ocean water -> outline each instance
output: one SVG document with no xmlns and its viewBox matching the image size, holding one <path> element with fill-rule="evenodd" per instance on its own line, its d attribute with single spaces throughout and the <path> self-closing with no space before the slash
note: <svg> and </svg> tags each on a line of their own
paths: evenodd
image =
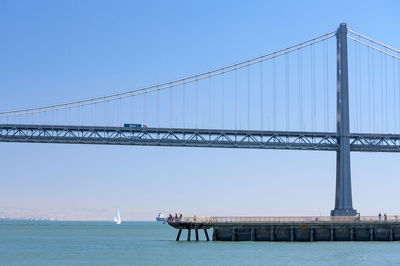
<svg viewBox="0 0 400 266">
<path fill-rule="evenodd" d="M 201 242 L 175 241 L 177 230 L 167 225 L 154 222 L 126 222 L 120 225 L 114 225 L 109 222 L 37 222 L 15 221 L 0 221 L 0 265 L 400 265 L 400 242 L 315 242 L 311 243 L 265 242 L 205 242 L 204 231 L 199 231 Z M 180 239 L 186 239 L 185 231 Z M 208 235 L 212 236 L 212 229 Z M 195 236 L 192 230 L 192 238 Z"/>
</svg>

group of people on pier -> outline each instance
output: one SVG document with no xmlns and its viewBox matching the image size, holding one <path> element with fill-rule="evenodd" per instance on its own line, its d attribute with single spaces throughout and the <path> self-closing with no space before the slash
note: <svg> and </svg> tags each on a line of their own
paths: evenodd
<svg viewBox="0 0 400 266">
<path fill-rule="evenodd" d="M 385 212 L 383 216 L 383 221 L 386 221 L 384 222 L 388 221 L 388 216 Z M 378 215 L 378 221 L 382 221 L 382 215 L 380 212 Z M 400 221 L 399 220 L 399 216 L 397 215 L 394 216 L 396 222 Z"/>
<path fill-rule="evenodd" d="M 175 215 L 174 215 L 171 213 L 169 213 L 169 216 L 167 222 L 178 221 L 180 221 L 183 216 L 182 213 L 175 213 Z"/>
</svg>

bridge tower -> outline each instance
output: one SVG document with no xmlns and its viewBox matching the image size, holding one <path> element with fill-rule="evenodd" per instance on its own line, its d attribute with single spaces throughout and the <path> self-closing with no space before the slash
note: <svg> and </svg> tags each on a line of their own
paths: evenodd
<svg viewBox="0 0 400 266">
<path fill-rule="evenodd" d="M 345 23 L 341 23 L 336 33 L 337 43 L 337 129 L 339 148 L 337 152 L 336 167 L 336 184 L 335 205 L 335 209 L 331 211 L 331 216 L 355 216 L 357 212 L 352 205 L 351 177 L 350 160 L 350 142 L 349 135 L 350 131 L 349 126 L 349 102 L 348 79 L 348 66 L 347 43 L 347 26 Z"/>
</svg>

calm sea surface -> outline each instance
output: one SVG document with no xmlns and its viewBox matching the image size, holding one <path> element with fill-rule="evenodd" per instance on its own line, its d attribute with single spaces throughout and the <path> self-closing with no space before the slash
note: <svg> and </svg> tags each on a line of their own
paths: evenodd
<svg viewBox="0 0 400 266">
<path fill-rule="evenodd" d="M 36 222 L 14 221 L 0 221 L 0 265 L 400 265 L 400 242 L 317 242 L 311 243 L 245 242 L 205 242 L 203 231 L 199 232 L 202 240 L 198 242 L 174 241 L 177 231 L 169 226 L 152 222 L 126 222 L 119 226 L 106 222 Z M 186 231 L 181 237 L 186 240 Z"/>
</svg>

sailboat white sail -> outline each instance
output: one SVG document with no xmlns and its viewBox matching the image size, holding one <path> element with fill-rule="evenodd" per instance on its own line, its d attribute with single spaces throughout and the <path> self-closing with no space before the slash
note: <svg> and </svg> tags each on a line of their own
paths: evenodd
<svg viewBox="0 0 400 266">
<path fill-rule="evenodd" d="M 121 219 L 120 215 L 119 208 L 117 208 L 115 214 L 113 221 L 114 224 L 121 224 Z"/>
</svg>

